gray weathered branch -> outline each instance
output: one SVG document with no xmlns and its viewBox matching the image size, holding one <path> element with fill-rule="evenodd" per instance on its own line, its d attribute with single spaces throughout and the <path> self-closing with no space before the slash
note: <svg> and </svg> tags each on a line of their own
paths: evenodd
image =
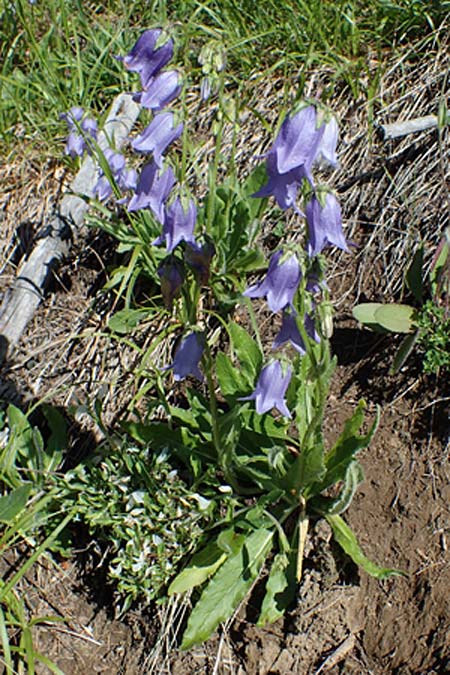
<svg viewBox="0 0 450 675">
<path fill-rule="evenodd" d="M 42 237 L 38 239 L 36 244 L 29 256 L 25 259 L 17 270 L 15 282 L 5 295 L 0 310 L 0 362 L 6 355 L 8 348 L 17 344 L 26 326 L 43 298 L 46 287 L 52 271 L 68 253 L 73 235 L 82 225 L 97 178 L 98 166 L 92 157 L 88 156 L 83 162 L 81 167 L 71 184 L 69 190 L 62 199 L 57 211 L 50 220 Z M 117 149 L 124 143 L 138 116 L 140 109 L 129 94 L 120 94 L 114 101 L 103 129 L 98 138 L 98 144 L 102 151 L 112 146 Z"/>
<path fill-rule="evenodd" d="M 429 129 L 438 127 L 438 119 L 436 115 L 429 115 L 402 122 L 397 122 L 389 124 L 380 125 L 379 130 L 383 140 L 388 140 L 404 136 L 411 133 L 415 133 Z M 450 122 L 450 116 L 448 121 Z"/>
</svg>

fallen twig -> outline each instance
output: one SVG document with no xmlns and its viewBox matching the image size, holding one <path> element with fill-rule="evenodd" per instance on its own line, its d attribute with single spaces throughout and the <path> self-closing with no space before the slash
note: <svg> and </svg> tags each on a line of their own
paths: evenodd
<svg viewBox="0 0 450 675">
<path fill-rule="evenodd" d="M 82 224 L 92 196 L 98 171 L 98 167 L 94 159 L 89 156 L 83 162 L 81 168 L 72 182 L 69 191 L 63 198 L 56 213 L 52 216 L 45 230 L 45 235 L 38 239 L 36 245 L 29 256 L 25 259 L 17 270 L 15 282 L 5 295 L 0 310 L 0 362 L 5 358 L 10 347 L 17 344 L 26 326 L 43 298 L 52 271 L 68 253 L 73 235 Z M 139 107 L 130 94 L 122 94 L 116 97 L 102 131 L 99 135 L 98 144 L 102 152 L 112 145 L 117 149 L 124 143 L 139 114 Z"/>
<path fill-rule="evenodd" d="M 402 122 L 397 122 L 389 124 L 383 124 L 379 126 L 379 132 L 383 140 L 387 140 L 405 136 L 411 133 L 415 133 L 429 129 L 438 127 L 438 117 L 435 115 L 428 115 L 426 116 L 420 117 Z M 447 124 L 450 120 L 450 116 L 447 121 Z"/>
</svg>

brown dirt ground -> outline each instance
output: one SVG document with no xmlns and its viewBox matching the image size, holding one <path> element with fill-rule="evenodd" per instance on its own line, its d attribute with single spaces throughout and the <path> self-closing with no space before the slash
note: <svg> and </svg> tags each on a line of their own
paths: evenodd
<svg viewBox="0 0 450 675">
<path fill-rule="evenodd" d="M 450 617 L 447 592 L 450 586 L 449 525 L 449 389 L 446 379 L 422 376 L 419 359 L 414 357 L 396 378 L 388 376 L 396 341 L 357 330 L 349 316 L 354 302 L 399 298 L 405 261 L 423 239 L 429 258 L 444 226 L 448 225 L 448 164 L 442 160 L 448 150 L 448 135 L 428 132 L 385 144 L 366 134 L 373 113 L 381 123 L 435 112 L 448 70 L 448 50 L 433 42 L 426 62 L 418 63 L 412 53 L 386 71 L 377 100 L 353 100 L 344 86 L 334 93 L 343 129 L 341 152 L 342 170 L 329 179 L 340 192 L 350 237 L 358 245 L 352 257 L 335 256 L 330 283 L 338 307 L 333 344 L 340 365 L 335 376 L 326 425 L 330 438 L 334 437 L 360 397 L 367 399 L 369 419 L 379 404 L 383 410 L 380 427 L 370 448 L 360 457 L 367 476 L 346 516 L 368 556 L 381 564 L 405 570 L 409 576 L 379 582 L 357 572 L 334 548 L 324 524 L 313 524 L 297 606 L 275 625 L 259 630 L 251 622 L 258 593 L 220 633 L 203 646 L 181 655 L 174 646 L 173 629 L 182 619 L 186 606 L 169 605 L 166 609 L 135 609 L 122 621 L 114 620 L 103 581 L 74 560 L 59 564 L 43 559 L 24 582 L 31 615 L 56 614 L 67 619 L 65 623 L 40 627 L 36 632 L 39 649 L 57 662 L 66 675 L 101 673 L 109 675 L 167 674 L 300 675 L 390 675 L 443 675 L 450 672 Z M 66 407 L 78 400 L 91 400 L 101 386 L 107 385 L 107 420 L 115 420 L 139 385 L 133 378 L 136 355 L 100 336 L 110 306 L 93 301 L 115 255 L 108 238 L 93 232 L 83 235 L 11 359 L 2 368 L 0 391 L 3 398 L 25 404 L 52 392 L 52 401 Z M 0 169 L 5 189 L 2 199 L 2 292 L 10 285 L 18 260 L 26 252 L 27 232 L 33 236 L 58 194 L 63 176 L 56 162 L 43 165 L 26 153 L 20 160 L 16 157 Z M 282 93 L 269 85 L 255 97 L 255 105 L 265 117 L 273 118 Z M 237 160 L 243 162 L 260 151 L 259 125 L 252 121 Z M 327 84 L 327 73 L 311 73 L 309 95 Z M 151 338 L 151 329 L 136 337 L 144 346 Z"/>
</svg>

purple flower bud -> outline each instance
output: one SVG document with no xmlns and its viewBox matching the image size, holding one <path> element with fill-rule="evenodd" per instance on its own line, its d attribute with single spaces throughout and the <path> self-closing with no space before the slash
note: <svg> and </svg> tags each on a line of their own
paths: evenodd
<svg viewBox="0 0 450 675">
<path fill-rule="evenodd" d="M 105 159 L 106 159 L 113 175 L 116 176 L 124 170 L 126 164 L 125 157 L 120 153 L 115 153 L 112 149 L 108 148 L 104 152 Z"/>
<path fill-rule="evenodd" d="M 328 122 L 324 124 L 324 129 L 317 151 L 315 162 L 320 165 L 330 165 L 336 169 L 339 165 L 336 152 L 336 148 L 338 140 L 338 125 L 335 117 L 332 117 Z"/>
<path fill-rule="evenodd" d="M 139 73 L 143 88 L 146 88 L 150 79 L 164 67 L 171 59 L 173 55 L 173 39 L 168 39 L 161 47 L 156 48 L 156 44 L 162 33 L 161 29 L 152 29 L 144 32 L 126 57 L 117 56 L 117 59 L 123 62 L 126 68 L 131 71 Z"/>
<path fill-rule="evenodd" d="M 181 90 L 181 86 L 179 83 L 179 75 L 177 71 L 164 71 L 150 79 L 145 90 L 133 96 L 133 99 L 145 108 L 154 111 L 159 111 L 166 107 L 172 100 L 178 96 Z"/>
<path fill-rule="evenodd" d="M 308 228 L 308 255 L 312 257 L 319 254 L 328 245 L 334 245 L 343 250 L 348 252 L 348 247 L 342 229 L 342 222 L 340 205 L 333 193 L 327 192 L 325 198 L 325 206 L 322 206 L 315 194 L 306 206 L 305 210 Z"/>
<path fill-rule="evenodd" d="M 262 297 L 266 296 L 269 307 L 272 312 L 276 312 L 288 306 L 292 307 L 293 299 L 297 290 L 301 277 L 301 272 L 299 262 L 294 254 L 289 257 L 283 262 L 279 262 L 283 251 L 279 251 L 272 255 L 269 265 L 266 277 L 263 281 L 248 288 L 242 295 L 252 298 Z"/>
<path fill-rule="evenodd" d="M 202 245 L 191 243 L 186 246 L 185 253 L 185 259 L 188 265 L 193 268 L 196 277 L 200 285 L 206 285 L 209 279 L 210 267 L 212 258 L 215 254 L 215 248 L 212 242 L 209 241 Z"/>
<path fill-rule="evenodd" d="M 275 408 L 283 415 L 290 418 L 291 414 L 286 405 L 285 396 L 291 377 L 292 371 L 289 366 L 284 375 L 280 361 L 276 360 L 263 368 L 259 376 L 254 392 L 249 396 L 238 399 L 246 402 L 254 399 L 257 413 L 262 414 Z"/>
<path fill-rule="evenodd" d="M 141 209 L 150 208 L 156 218 L 160 223 L 164 223 L 165 216 L 164 207 L 166 201 L 175 183 L 175 177 L 173 171 L 169 166 L 165 172 L 160 172 L 155 162 L 150 162 L 143 167 L 137 186 L 135 195 L 131 199 L 128 205 L 128 211 L 136 211 Z"/>
<path fill-rule="evenodd" d="M 206 76 L 202 78 L 200 95 L 202 101 L 207 101 L 211 94 L 212 89 L 210 77 Z"/>
<path fill-rule="evenodd" d="M 195 245 L 195 239 L 193 233 L 196 221 L 197 214 L 197 210 L 193 201 L 189 199 L 187 211 L 185 211 L 181 200 L 178 196 L 177 199 L 166 208 L 164 221 L 162 235 L 153 242 L 156 245 L 161 245 L 165 240 L 168 253 L 172 251 L 182 240 Z"/>
<path fill-rule="evenodd" d="M 158 269 L 158 273 L 161 283 L 161 291 L 163 298 L 164 304 L 167 309 L 171 309 L 174 298 L 178 295 L 184 281 L 184 273 L 183 266 L 176 260 L 170 259 L 164 261 Z"/>
<path fill-rule="evenodd" d="M 173 113 L 169 112 L 167 113 L 161 113 L 155 116 L 152 121 L 136 139 L 132 142 L 132 146 L 136 151 L 146 153 L 153 152 L 154 161 L 161 168 L 163 159 L 162 155 L 168 145 L 178 138 L 181 134 L 184 126 L 181 122 L 175 129 L 173 125 L 174 119 Z"/>
<path fill-rule="evenodd" d="M 306 348 L 297 324 L 296 314 L 284 312 L 283 315 L 282 325 L 279 333 L 274 340 L 272 348 L 275 349 L 279 347 L 286 342 L 290 342 L 293 347 L 303 356 L 306 352 Z M 320 341 L 320 337 L 315 328 L 314 320 L 306 313 L 304 323 L 305 331 L 309 337 L 319 344 Z"/>
<path fill-rule="evenodd" d="M 177 381 L 182 380 L 189 375 L 191 375 L 202 381 L 203 377 L 198 365 L 202 356 L 204 347 L 204 338 L 198 333 L 192 333 L 183 339 L 180 345 L 176 351 L 173 363 L 171 367 L 174 373 L 174 379 Z"/>
</svg>

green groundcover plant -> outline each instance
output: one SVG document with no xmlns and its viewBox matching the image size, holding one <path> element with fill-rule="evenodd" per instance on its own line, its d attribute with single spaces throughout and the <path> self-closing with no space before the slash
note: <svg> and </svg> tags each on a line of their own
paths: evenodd
<svg viewBox="0 0 450 675">
<path fill-rule="evenodd" d="M 186 95 L 182 74 L 169 66 L 175 46 L 169 34 L 158 28 L 144 31 L 128 55 L 116 57 L 127 70 L 139 75 L 140 89 L 133 96 L 146 111 L 147 125 L 129 144 L 135 155 L 100 151 L 96 143 L 96 122 L 79 107 L 63 114 L 70 130 L 65 152 L 73 157 L 94 153 L 100 166 L 91 221 L 116 237 L 127 262 L 113 272 L 108 285 L 125 304 L 109 323 L 111 331 L 124 334 L 146 316 L 161 317 L 159 333 L 144 357 L 142 372 L 150 383 L 145 388 L 147 412 L 121 426 L 135 442 L 165 456 L 191 482 L 200 498 L 214 501 L 215 513 L 190 560 L 169 584 L 168 595 L 192 592 L 193 607 L 181 643 L 185 649 L 208 638 L 221 622 L 227 620 L 250 591 L 265 566 L 268 570 L 258 624 L 276 621 L 295 600 L 296 586 L 301 579 L 303 553 L 310 517 L 325 517 L 338 544 L 360 567 L 381 579 L 397 572 L 369 562 L 342 516 L 363 477 L 356 455 L 371 442 L 379 418 L 365 426 L 363 400 L 359 403 L 335 442 L 327 448 L 324 438 L 324 413 L 336 359 L 331 357 L 332 308 L 326 281 L 326 250 L 333 246 L 349 252 L 342 226 L 340 205 L 333 191 L 316 181 L 316 167 L 337 168 L 338 123 L 334 115 L 317 100 L 298 101 L 280 120 L 276 137 L 260 164 L 240 182 L 233 157 L 239 126 L 239 97 L 226 90 L 224 51 L 216 41 L 202 52 L 203 78 L 197 90 L 199 106 L 214 97 L 217 113 L 212 129 L 216 150 L 208 168 L 206 193 L 199 206 L 192 188 L 203 178 L 190 159 L 195 154 L 185 125 Z M 280 240 L 267 263 L 259 244 L 264 212 L 281 223 L 272 201 L 283 211 L 298 216 L 296 231 Z M 137 277 L 145 280 L 149 302 L 136 308 L 133 304 Z M 265 298 L 274 339 L 260 331 L 261 298 Z M 222 142 L 225 124 L 233 128 L 231 156 L 225 160 Z M 159 357 L 164 340 L 173 345 L 171 359 Z M 143 553 L 142 566 L 149 565 L 156 548 Z M 244 307 L 247 319 L 237 321 L 236 307 Z M 181 109 L 175 105 L 181 95 Z"/>
<path fill-rule="evenodd" d="M 450 370 L 450 310 L 449 306 L 450 286 L 450 228 L 447 227 L 432 259 L 428 274 L 425 273 L 424 258 L 424 246 L 419 247 L 406 273 L 405 282 L 417 306 L 397 303 L 363 303 L 355 306 L 353 311 L 354 317 L 364 325 L 376 331 L 406 334 L 400 345 L 392 365 L 392 371 L 396 372 L 401 368 L 415 347 L 419 347 L 423 354 L 423 372 L 436 374 Z"/>
</svg>

